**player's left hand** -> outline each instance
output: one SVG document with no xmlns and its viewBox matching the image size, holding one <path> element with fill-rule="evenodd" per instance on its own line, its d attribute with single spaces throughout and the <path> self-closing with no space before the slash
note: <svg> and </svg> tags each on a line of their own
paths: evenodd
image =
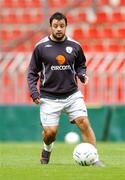
<svg viewBox="0 0 125 180">
<path fill-rule="evenodd" d="M 84 80 L 84 82 L 82 82 L 86 85 L 88 83 L 89 79 L 87 75 L 85 73 L 83 76 Z"/>
<path fill-rule="evenodd" d="M 80 75 L 78 76 L 81 82 L 85 84 L 83 85 L 86 85 L 88 83 L 89 79 L 87 75 L 85 74 Z"/>
</svg>

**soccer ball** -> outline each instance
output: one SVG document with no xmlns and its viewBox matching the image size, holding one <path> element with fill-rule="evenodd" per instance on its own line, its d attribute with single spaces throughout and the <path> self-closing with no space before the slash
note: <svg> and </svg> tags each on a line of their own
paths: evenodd
<svg viewBox="0 0 125 180">
<path fill-rule="evenodd" d="M 79 135 L 75 132 L 72 131 L 72 132 L 67 133 L 64 140 L 66 142 L 64 143 L 70 144 L 77 143 L 81 140 L 80 139 Z"/>
<path fill-rule="evenodd" d="M 92 144 L 86 143 L 80 143 L 82 144 L 78 144 L 75 148 L 73 152 L 73 158 L 77 164 L 81 165 L 82 166 L 89 166 L 95 163 L 99 159 L 97 150 Z"/>
</svg>

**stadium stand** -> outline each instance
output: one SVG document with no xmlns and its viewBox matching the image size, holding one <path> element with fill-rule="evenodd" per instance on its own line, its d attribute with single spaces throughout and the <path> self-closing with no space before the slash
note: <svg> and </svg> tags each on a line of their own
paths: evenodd
<svg viewBox="0 0 125 180">
<path fill-rule="evenodd" d="M 69 24 L 68 26 L 67 33 L 76 40 L 80 42 L 85 52 L 87 58 L 88 72 L 90 83 L 85 87 L 79 82 L 80 89 L 84 92 L 86 101 L 89 103 L 118 104 L 125 103 L 125 87 L 124 83 L 125 77 L 125 21 L 125 0 L 97 0 L 99 1 L 89 0 L 50 0 L 46 1 L 42 0 L 1 0 L 0 11 L 0 22 L 1 26 L 0 31 L 0 84 L 2 88 L 1 90 L 0 103 L 32 103 L 28 93 L 26 77 L 27 68 L 32 51 L 36 42 L 44 36 L 48 34 L 48 19 L 49 15 L 56 11 L 64 12 L 67 16 Z"/>
</svg>

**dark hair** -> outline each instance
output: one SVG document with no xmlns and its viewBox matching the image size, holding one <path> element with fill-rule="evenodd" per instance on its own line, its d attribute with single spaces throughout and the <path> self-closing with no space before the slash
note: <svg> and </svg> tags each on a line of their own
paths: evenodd
<svg viewBox="0 0 125 180">
<path fill-rule="evenodd" d="M 51 17 L 50 16 L 49 22 L 51 26 L 53 20 L 56 19 L 56 20 L 60 20 L 64 19 L 67 26 L 67 20 L 66 16 L 59 12 L 54 13 Z"/>
</svg>

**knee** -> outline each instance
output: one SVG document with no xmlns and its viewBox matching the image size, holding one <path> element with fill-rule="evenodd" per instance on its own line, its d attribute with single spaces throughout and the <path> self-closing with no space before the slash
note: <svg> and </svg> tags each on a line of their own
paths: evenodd
<svg viewBox="0 0 125 180">
<path fill-rule="evenodd" d="M 88 118 L 86 117 L 81 117 L 77 119 L 76 118 L 76 122 L 75 120 L 77 126 L 82 130 L 84 131 L 90 128 L 90 124 Z"/>
<path fill-rule="evenodd" d="M 48 131 L 44 130 L 43 133 L 43 139 L 46 144 L 49 144 L 53 142 L 54 140 L 55 142 L 56 133 L 58 133 L 54 130 L 46 130 Z"/>
<path fill-rule="evenodd" d="M 51 138 L 49 139 L 54 139 L 56 135 L 56 132 L 53 130 L 49 131 L 46 132 L 46 137 Z"/>
</svg>

